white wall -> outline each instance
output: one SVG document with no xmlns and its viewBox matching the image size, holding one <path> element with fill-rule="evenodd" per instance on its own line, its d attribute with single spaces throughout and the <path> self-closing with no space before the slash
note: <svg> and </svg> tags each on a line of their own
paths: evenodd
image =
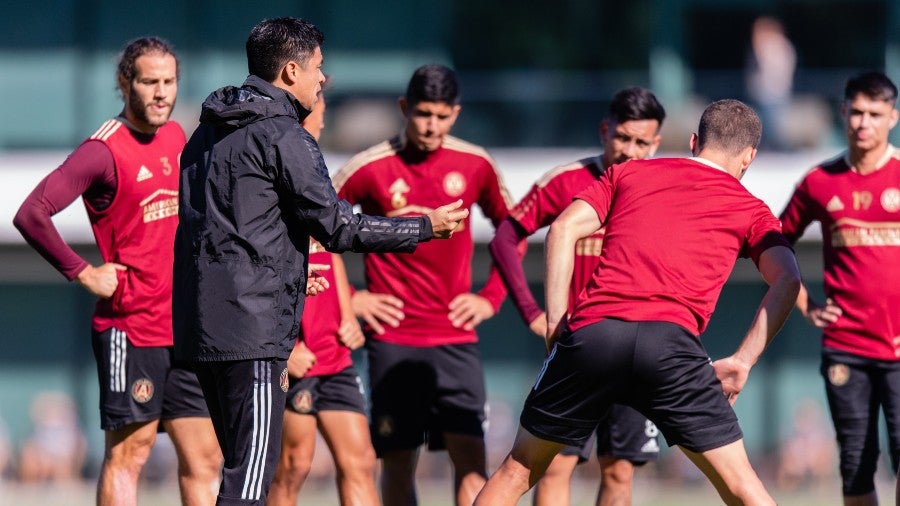
<svg viewBox="0 0 900 506">
<path fill-rule="evenodd" d="M 25 242 L 12 224 L 12 219 L 22 201 L 44 176 L 64 161 L 69 151 L 38 151 L 34 152 L 0 152 L 0 243 L 13 244 Z M 794 186 L 807 170 L 819 162 L 839 154 L 833 152 L 805 152 L 786 154 L 760 154 L 742 181 L 751 192 L 764 200 L 777 215 L 789 199 Z M 489 149 L 503 174 L 508 190 L 514 199 L 519 200 L 537 179 L 554 167 L 597 153 L 595 148 L 523 149 Z M 79 199 L 55 217 L 54 222 L 65 240 L 74 243 L 92 243 L 93 238 L 83 205 Z M 488 241 L 492 236 L 492 226 L 478 211 L 473 216 L 473 232 L 477 241 Z M 333 173 L 349 158 L 349 154 L 325 153 L 325 159 Z M 818 227 L 811 227 L 805 238 L 817 239 L 821 237 Z M 664 153 L 659 156 L 682 156 L 687 153 Z M 543 234 L 536 234 L 535 241 L 543 241 Z"/>
</svg>

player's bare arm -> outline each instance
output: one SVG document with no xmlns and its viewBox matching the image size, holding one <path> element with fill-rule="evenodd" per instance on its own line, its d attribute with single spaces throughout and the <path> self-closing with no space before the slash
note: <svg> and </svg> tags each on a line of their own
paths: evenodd
<svg viewBox="0 0 900 506">
<path fill-rule="evenodd" d="M 549 351 L 562 329 L 560 324 L 565 322 L 568 309 L 568 293 L 573 273 L 575 244 L 579 240 L 592 234 L 602 226 L 596 211 L 588 204 L 581 200 L 574 200 L 551 225 L 547 236 L 546 245 L 545 290 L 547 323 L 547 346 Z"/>
<path fill-rule="evenodd" d="M 764 296 L 748 331 L 736 352 L 731 356 L 713 363 L 717 376 L 722 383 L 723 389 L 730 402 L 734 403 L 745 384 L 751 368 L 758 360 L 765 348 L 783 325 L 791 311 L 801 288 L 801 278 L 794 254 L 790 249 L 784 246 L 774 246 L 761 254 L 759 261 L 759 269 L 769 288 Z"/>
<path fill-rule="evenodd" d="M 460 209 L 463 203 L 462 198 L 453 203 L 438 207 L 426 215 L 429 219 L 432 225 L 433 234 L 435 239 L 446 239 L 450 237 L 452 233 L 459 225 L 461 221 L 467 217 L 469 213 L 469 209 Z"/>
<path fill-rule="evenodd" d="M 103 299 L 108 299 L 113 296 L 118 285 L 117 271 L 125 271 L 128 267 L 117 263 L 109 262 L 96 267 L 89 265 L 82 270 L 76 277 L 76 280 L 92 294 Z"/>
<path fill-rule="evenodd" d="M 383 335 L 385 331 L 383 323 L 397 329 L 401 320 L 405 317 L 402 300 L 390 294 L 374 293 L 367 290 L 359 290 L 352 294 L 351 300 L 354 313 L 368 324 L 376 334 Z"/>
<path fill-rule="evenodd" d="M 473 330 L 478 324 L 491 317 L 496 313 L 493 306 L 487 298 L 473 293 L 464 293 L 456 296 L 450 303 L 448 307 L 449 311 L 448 317 L 451 321 L 454 327 L 466 330 Z"/>
</svg>

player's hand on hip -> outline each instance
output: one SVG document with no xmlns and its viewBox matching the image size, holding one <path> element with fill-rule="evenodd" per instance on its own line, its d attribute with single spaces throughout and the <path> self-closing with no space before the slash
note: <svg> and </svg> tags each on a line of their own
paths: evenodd
<svg viewBox="0 0 900 506">
<path fill-rule="evenodd" d="M 548 318 L 546 322 L 546 330 L 545 339 L 546 349 L 548 353 L 552 350 L 557 341 L 568 331 L 568 324 L 567 319 L 565 316 L 558 323 L 550 322 Z"/>
<path fill-rule="evenodd" d="M 319 273 L 330 269 L 330 266 L 326 264 L 309 264 L 306 291 L 306 296 L 314 296 L 323 292 L 329 288 L 330 284 L 326 278 Z"/>
<path fill-rule="evenodd" d="M 536 318 L 529 323 L 529 329 L 538 336 L 543 339 L 547 340 L 547 331 L 548 327 L 546 313 L 542 311 Z"/>
<path fill-rule="evenodd" d="M 118 286 L 118 279 L 117 272 L 128 270 L 125 265 L 112 262 L 108 262 L 96 267 L 89 265 L 86 267 L 76 276 L 76 280 L 92 294 L 103 299 L 108 299 L 113 296 Z"/>
<path fill-rule="evenodd" d="M 448 317 L 454 327 L 466 330 L 473 330 L 478 324 L 494 315 L 495 311 L 491 303 L 486 298 L 476 294 L 470 293 L 464 293 L 456 296 L 450 303 L 448 307 L 449 311 Z"/>
<path fill-rule="evenodd" d="M 342 320 L 338 330 L 338 336 L 339 340 L 343 345 L 351 350 L 359 349 L 365 342 L 365 338 L 359 323 L 356 318 Z"/>
<path fill-rule="evenodd" d="M 837 321 L 842 315 L 842 309 L 834 303 L 832 299 L 827 298 L 824 305 L 811 307 L 805 315 L 808 322 L 812 325 L 818 328 L 824 328 Z"/>
<path fill-rule="evenodd" d="M 403 309 L 403 302 L 398 298 L 389 294 L 375 293 L 364 290 L 358 290 L 350 297 L 354 313 L 368 324 L 376 334 L 384 334 L 385 330 L 382 323 L 394 328 L 398 327 L 405 316 Z"/>
<path fill-rule="evenodd" d="M 733 355 L 713 362 L 713 366 L 717 377 L 722 385 L 723 392 L 726 396 L 730 404 L 734 405 L 748 378 L 751 366 L 737 359 Z"/>
<path fill-rule="evenodd" d="M 461 221 L 467 217 L 469 213 L 468 209 L 461 208 L 463 201 L 460 199 L 453 203 L 439 207 L 427 214 L 432 226 L 434 238 L 441 239 L 445 239 L 451 237 L 452 233 L 459 225 Z"/>
<path fill-rule="evenodd" d="M 293 349 L 287 361 L 288 373 L 291 377 L 300 378 L 304 376 L 316 363 L 316 357 L 308 348 L 302 340 Z"/>
</svg>

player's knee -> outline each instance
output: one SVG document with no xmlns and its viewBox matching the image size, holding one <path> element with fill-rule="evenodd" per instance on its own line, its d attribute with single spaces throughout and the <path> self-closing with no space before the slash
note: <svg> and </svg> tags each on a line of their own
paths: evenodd
<svg viewBox="0 0 900 506">
<path fill-rule="evenodd" d="M 296 481 L 303 482 L 307 478 L 311 471 L 312 465 L 312 459 L 300 453 L 285 453 L 282 457 L 278 467 L 282 469 L 285 475 L 289 477 L 291 481 Z"/>
<path fill-rule="evenodd" d="M 183 456 L 179 457 L 178 464 L 179 476 L 201 479 L 205 480 L 213 478 L 218 478 L 223 464 L 223 458 L 220 451 L 216 448 L 198 452 L 189 452 Z"/>
<path fill-rule="evenodd" d="M 345 455 L 337 460 L 337 472 L 351 479 L 371 480 L 375 476 L 376 458 L 375 451 L 370 447 L 364 449 L 360 449 L 349 456 Z"/>
<path fill-rule="evenodd" d="M 603 485 L 609 488 L 630 488 L 632 484 L 634 473 L 634 467 L 631 462 L 623 459 L 611 459 L 603 463 L 601 476 Z"/>
<path fill-rule="evenodd" d="M 155 441 L 155 433 L 151 435 L 147 435 L 139 433 L 133 433 L 127 437 L 113 444 L 108 444 L 104 457 L 105 465 L 121 469 L 128 469 L 132 471 L 138 472 L 148 460 Z"/>
</svg>

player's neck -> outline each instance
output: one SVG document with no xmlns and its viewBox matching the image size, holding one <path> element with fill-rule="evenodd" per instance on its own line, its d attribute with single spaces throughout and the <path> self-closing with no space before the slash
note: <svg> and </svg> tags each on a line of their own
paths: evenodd
<svg viewBox="0 0 900 506">
<path fill-rule="evenodd" d="M 848 163 L 852 169 L 862 175 L 867 175 L 880 169 L 886 162 L 893 152 L 893 147 L 888 143 L 869 150 L 857 150 L 849 149 L 847 157 Z"/>
<path fill-rule="evenodd" d="M 146 135 L 151 136 L 155 135 L 159 128 L 159 126 L 151 125 L 148 123 L 137 118 L 135 114 L 126 107 L 120 114 L 120 117 L 125 125 L 131 130 Z"/>
</svg>

